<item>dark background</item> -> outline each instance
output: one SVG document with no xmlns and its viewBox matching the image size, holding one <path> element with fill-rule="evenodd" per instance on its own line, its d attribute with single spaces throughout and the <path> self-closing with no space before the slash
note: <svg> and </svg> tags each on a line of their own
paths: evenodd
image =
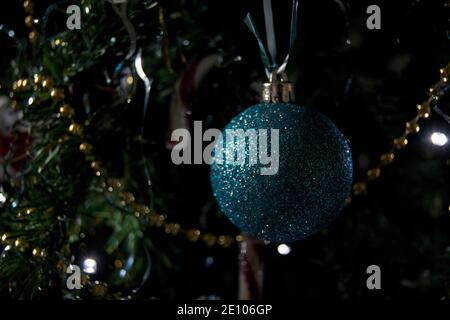
<svg viewBox="0 0 450 320">
<path fill-rule="evenodd" d="M 368 195 L 357 199 L 345 209 L 328 230 L 292 245 L 292 254 L 280 257 L 274 243 L 265 247 L 265 284 L 264 297 L 268 299 L 440 299 L 449 296 L 449 226 L 449 147 L 436 148 L 428 141 L 431 132 L 440 131 L 450 136 L 450 125 L 442 118 L 435 114 L 422 124 L 420 133 L 409 139 L 409 147 L 397 153 L 395 163 L 382 171 L 382 178 L 370 185 Z M 445 1 L 323 1 L 301 0 L 300 7 L 298 37 L 288 69 L 290 80 L 295 81 L 297 102 L 317 109 L 334 121 L 351 143 L 355 168 L 355 181 L 364 178 L 367 170 L 378 162 L 379 155 L 389 150 L 392 140 L 403 133 L 405 123 L 416 114 L 415 105 L 426 100 L 428 87 L 439 79 L 439 69 L 449 63 L 449 8 L 444 6 Z M 198 91 L 192 94 L 190 102 L 193 110 L 191 120 L 202 120 L 210 126 L 221 128 L 235 115 L 257 101 L 254 84 L 265 79 L 256 42 L 243 23 L 246 12 L 251 11 L 263 35 L 262 1 L 162 1 L 169 18 L 177 13 L 186 19 L 167 18 L 171 45 L 187 38 L 191 43 L 185 50 L 186 61 L 193 62 L 213 52 L 220 52 L 227 58 L 242 56 L 242 61 L 225 68 L 216 68 L 206 77 Z M 174 167 L 170 161 L 170 153 L 164 146 L 167 136 L 170 100 L 163 94 L 173 86 L 173 78 L 160 78 L 150 68 L 149 73 L 155 80 L 149 114 L 146 121 L 147 137 L 152 143 L 145 151 L 154 164 L 153 181 L 156 207 L 167 211 L 170 219 L 192 227 L 200 225 L 216 232 L 238 232 L 217 210 L 209 185 L 209 171 L 207 166 Z M 211 295 L 229 299 L 235 298 L 237 290 L 238 249 L 211 249 L 154 231 L 158 250 L 168 252 L 172 262 L 171 267 L 156 268 L 143 288 L 143 296 L 163 298 L 194 298 Z M 291 1 L 273 1 L 280 55 L 287 51 Z M 0 8 L 0 22 L 24 36 L 23 11 L 19 2 Z M 94 86 L 101 68 L 113 66 L 117 58 L 107 56 L 76 77 L 82 91 Z M 115 130 L 100 146 L 103 158 L 110 159 L 123 152 L 127 138 L 118 138 L 121 130 Z M 366 287 L 366 268 L 371 264 L 379 265 L 382 272 L 382 291 L 369 291 Z M 374 3 L 381 7 L 382 30 L 367 30 L 366 25 L 366 7 Z M 0 43 L 2 70 L 6 70 L 15 51 L 3 37 Z M 125 112 L 123 125 L 139 131 L 139 110 Z M 153 27 L 140 29 L 142 46 L 151 46 Z M 181 74 L 187 67 L 177 57 L 172 60 L 175 75 Z M 36 14 L 42 13 L 52 1 L 36 1 Z M 99 236 L 85 245 L 98 247 L 108 233 Z M 449 112 L 448 98 L 439 105 L 444 112 Z M 142 168 L 134 166 L 135 175 L 142 180 Z M 148 49 L 147 53 L 150 60 L 152 51 Z"/>
</svg>

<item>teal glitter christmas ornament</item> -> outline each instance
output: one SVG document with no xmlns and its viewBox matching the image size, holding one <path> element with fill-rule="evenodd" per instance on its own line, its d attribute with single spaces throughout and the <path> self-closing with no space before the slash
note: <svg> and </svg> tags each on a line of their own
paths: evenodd
<svg viewBox="0 0 450 320">
<path fill-rule="evenodd" d="M 258 41 L 261 57 L 270 82 L 263 85 L 262 96 L 264 103 L 252 106 L 233 119 L 226 127 L 221 139 L 216 143 L 215 158 L 211 168 L 210 180 L 215 197 L 221 209 L 230 220 L 245 233 L 252 235 L 262 240 L 277 242 L 291 242 L 303 239 L 322 230 L 337 216 L 351 192 L 353 169 L 350 147 L 344 136 L 328 118 L 313 109 L 292 104 L 293 98 L 293 84 L 287 81 L 285 71 L 290 55 L 289 52 L 281 66 L 276 63 L 276 48 L 271 1 L 263 0 L 269 52 L 269 56 L 258 33 L 250 13 L 246 17 L 245 22 Z M 298 0 L 293 0 L 290 45 L 291 50 L 296 39 Z"/>
<path fill-rule="evenodd" d="M 278 242 L 290 242 L 303 239 L 325 228 L 338 215 L 351 191 L 353 170 L 350 147 L 343 135 L 329 119 L 313 109 L 292 104 L 278 103 L 263 103 L 249 108 L 235 118 L 226 126 L 225 131 L 240 129 L 246 130 L 279 129 L 279 163 L 277 173 L 272 175 L 261 175 L 261 165 L 250 165 L 249 156 L 253 151 L 250 143 L 244 143 L 238 150 L 245 154 L 246 163 L 242 165 L 231 164 L 224 160 L 222 164 L 213 163 L 211 169 L 211 184 L 216 199 L 222 211 L 239 229 L 262 240 Z M 277 150 L 270 150 L 269 155 Z M 230 141 L 225 141 L 227 146 Z M 267 145 L 271 145 L 272 140 Z"/>
</svg>

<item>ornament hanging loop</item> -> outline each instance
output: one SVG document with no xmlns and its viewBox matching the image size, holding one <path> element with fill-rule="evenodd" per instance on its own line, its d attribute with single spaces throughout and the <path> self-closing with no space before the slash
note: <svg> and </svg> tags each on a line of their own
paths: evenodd
<svg viewBox="0 0 450 320">
<path fill-rule="evenodd" d="M 277 59 L 277 47 L 275 37 L 275 33 L 271 0 L 263 0 L 264 6 L 264 12 L 266 27 L 267 43 L 268 51 L 266 48 L 258 31 L 250 13 L 248 13 L 244 21 L 247 26 L 257 40 L 262 61 L 268 78 L 270 79 L 274 69 L 279 76 L 283 75 L 286 69 L 297 36 L 298 14 L 298 6 L 299 0 L 292 0 L 292 7 L 291 26 L 289 50 L 281 65 L 278 64 Z"/>
<path fill-rule="evenodd" d="M 285 73 L 278 74 L 277 70 L 273 70 L 269 77 L 269 82 L 263 84 L 262 89 L 262 98 L 263 102 L 268 103 L 290 103 L 295 100 L 294 91 L 294 84 L 288 81 L 288 79 Z"/>
</svg>

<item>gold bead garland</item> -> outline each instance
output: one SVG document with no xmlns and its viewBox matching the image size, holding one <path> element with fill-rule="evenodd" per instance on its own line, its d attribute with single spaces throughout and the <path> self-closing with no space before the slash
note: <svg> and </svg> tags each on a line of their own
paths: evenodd
<svg viewBox="0 0 450 320">
<path fill-rule="evenodd" d="M 421 104 L 417 105 L 417 115 L 405 124 L 405 128 L 404 132 L 400 137 L 393 140 L 392 147 L 387 153 L 381 155 L 378 164 L 367 171 L 367 175 L 365 179 L 354 184 L 353 189 L 353 196 L 364 195 L 367 191 L 367 184 L 372 181 L 377 180 L 381 175 L 381 169 L 394 161 L 396 151 L 403 149 L 408 145 L 408 136 L 419 132 L 420 128 L 419 124 L 420 120 L 429 118 L 432 110 L 431 106 L 432 102 L 438 99 L 442 93 L 438 90 L 447 82 L 446 78 L 450 72 L 450 64 L 445 68 L 441 69 L 441 80 L 437 83 L 429 90 L 430 96 L 428 100 Z M 233 243 L 238 243 L 242 241 L 242 236 L 220 235 L 216 235 L 209 233 L 203 234 L 199 229 L 185 229 L 176 223 L 166 221 L 165 216 L 157 213 L 151 212 L 147 206 L 135 203 L 135 198 L 133 194 L 129 192 L 121 192 L 119 196 L 122 200 L 122 205 L 127 205 L 132 207 L 136 216 L 148 218 L 148 226 L 162 228 L 168 235 L 183 235 L 189 242 L 202 242 L 208 246 L 218 245 L 225 248 L 230 247 Z M 97 161 L 92 161 L 91 166 L 94 170 L 96 176 L 104 176 L 104 171 L 101 167 L 101 163 Z M 117 184 L 116 186 L 106 183 L 104 186 L 107 192 L 121 191 Z M 351 197 L 347 200 L 347 204 L 351 204 Z M 107 181 L 111 179 L 106 178 Z"/>
<path fill-rule="evenodd" d="M 399 137 L 394 139 L 390 150 L 381 156 L 378 164 L 372 168 L 368 170 L 366 178 L 354 184 L 353 189 L 353 196 L 357 196 L 365 194 L 367 191 L 367 184 L 379 178 L 381 174 L 381 168 L 391 164 L 395 158 L 395 152 L 405 148 L 408 144 L 408 136 L 419 132 L 420 130 L 419 122 L 430 117 L 432 110 L 432 103 L 440 98 L 442 94 L 441 88 L 448 83 L 449 75 L 450 77 L 450 62 L 448 65 L 440 70 L 441 80 L 428 90 L 430 96 L 428 100 L 423 103 L 416 106 L 417 114 L 414 118 L 406 122 L 404 133 Z"/>
<path fill-rule="evenodd" d="M 183 229 L 180 224 L 166 221 L 166 216 L 152 212 L 148 206 L 136 202 L 135 196 L 131 193 L 123 190 L 123 183 L 117 179 L 105 177 L 105 171 L 99 161 L 91 161 L 93 150 L 92 145 L 82 139 L 79 149 L 91 163 L 91 167 L 95 175 L 102 178 L 102 186 L 106 192 L 118 192 L 122 206 L 131 208 L 136 216 L 147 220 L 147 226 L 160 228 L 170 235 L 182 235 L 190 242 L 202 242 L 209 247 L 216 245 L 226 248 L 243 241 L 243 235 L 232 236 L 228 235 L 215 235 L 211 233 L 204 233 L 197 229 Z M 440 70 L 441 80 L 436 85 L 429 89 L 430 98 L 424 103 L 417 105 L 417 116 L 405 124 L 405 131 L 401 136 L 393 140 L 393 146 L 388 152 L 380 156 L 379 163 L 367 171 L 367 177 L 353 185 L 353 197 L 367 193 L 367 183 L 380 177 L 382 168 L 392 163 L 395 158 L 395 152 L 406 147 L 408 143 L 408 135 L 420 132 L 419 121 L 429 117 L 432 111 L 431 103 L 439 98 L 441 93 L 438 88 L 447 83 L 450 76 L 450 64 Z M 70 119 L 70 124 L 68 128 L 69 133 L 83 138 L 83 126 L 74 121 L 74 111 L 70 104 L 64 102 L 64 89 L 54 88 L 51 79 L 45 78 L 41 75 L 35 74 L 32 81 L 21 79 L 13 83 L 10 97 L 13 98 L 15 91 L 21 92 L 31 87 L 35 91 L 41 88 L 49 91 L 51 97 L 56 103 L 63 103 L 59 108 L 58 118 Z M 45 249 L 35 248 L 30 249 L 30 245 L 24 239 L 12 236 L 8 233 L 2 233 L 0 237 L 0 243 L 4 245 L 11 245 L 22 251 L 30 250 L 31 256 L 38 260 L 45 259 L 46 255 Z M 24 8 L 26 12 L 25 25 L 30 30 L 28 38 L 31 44 L 37 43 L 38 35 L 33 17 L 34 9 L 32 1 L 24 0 Z M 96 297 L 115 297 L 108 293 L 107 284 L 99 281 L 91 282 L 88 276 L 84 276 L 82 283 Z M 54 267 L 61 273 L 65 273 L 68 264 L 61 259 Z M 62 144 L 69 139 L 69 135 L 65 134 L 57 141 Z M 25 211 L 25 215 L 32 214 L 36 209 L 30 208 Z M 18 109 L 18 102 L 12 99 L 11 105 Z M 351 204 L 351 197 L 346 203 Z"/>
<path fill-rule="evenodd" d="M 34 10 L 34 5 L 32 1 L 30 0 L 25 0 L 23 4 L 24 9 L 27 15 L 25 19 L 25 26 L 29 29 L 29 33 L 28 38 L 30 42 L 30 43 L 35 44 L 38 38 L 38 34 L 33 16 Z"/>
<path fill-rule="evenodd" d="M 167 235 L 183 235 L 191 242 L 201 242 L 210 247 L 216 245 L 227 248 L 234 244 L 242 241 L 242 237 L 238 236 L 224 235 L 214 235 L 210 233 L 203 233 L 196 229 L 183 229 L 180 224 L 166 221 L 166 216 L 152 212 L 148 206 L 137 203 L 134 195 L 129 192 L 122 192 L 118 195 L 122 200 L 122 204 L 131 207 L 135 216 L 145 218 L 148 222 L 148 226 L 160 228 L 164 230 Z M 70 124 L 68 128 L 69 133 L 79 136 L 82 140 L 79 146 L 79 150 L 86 156 L 92 156 L 93 150 L 93 146 L 89 143 L 83 140 L 83 125 L 75 122 L 74 117 L 75 113 L 70 104 L 64 101 L 64 91 L 58 88 L 54 88 L 52 80 L 36 74 L 33 79 L 38 79 L 42 89 L 48 90 L 53 101 L 57 103 L 63 103 L 59 109 L 58 118 L 65 118 L 70 120 Z M 86 159 L 91 162 L 91 167 L 96 177 L 102 177 L 103 181 L 102 186 L 107 193 L 120 192 L 122 188 L 122 184 L 119 179 L 104 177 L 105 171 L 102 166 L 100 161 L 92 160 Z M 24 88 L 28 82 L 20 79 L 16 87 Z M 63 135 L 58 142 L 63 143 L 68 140 L 68 135 Z"/>
<path fill-rule="evenodd" d="M 110 193 L 117 192 L 121 201 L 121 205 L 125 207 L 130 207 L 135 216 L 141 218 L 146 218 L 148 226 L 162 228 L 167 235 L 182 235 L 190 242 L 201 242 L 210 247 L 216 245 L 227 248 L 234 244 L 242 241 L 242 235 L 233 236 L 229 235 L 216 235 L 209 233 L 203 233 L 197 229 L 189 229 L 183 228 L 180 224 L 167 221 L 165 215 L 152 212 L 148 206 L 136 202 L 136 198 L 131 192 L 123 191 L 123 185 L 118 179 L 105 177 L 105 172 L 100 161 L 90 160 L 92 169 L 96 177 L 102 177 L 103 181 L 102 185 L 105 191 Z M 441 93 L 437 89 L 441 87 L 448 77 L 450 65 L 445 68 L 441 69 L 441 81 L 439 82 L 429 90 L 430 98 L 424 103 L 417 105 L 417 115 L 405 124 L 405 132 L 398 138 L 394 139 L 392 148 L 386 153 L 381 155 L 378 164 L 367 171 L 367 175 L 365 179 L 355 183 L 353 186 L 353 196 L 358 196 L 366 193 L 368 183 L 377 179 L 381 176 L 381 169 L 394 161 L 396 151 L 400 150 L 406 147 L 408 143 L 407 136 L 420 131 L 419 120 L 426 119 L 430 116 L 432 110 L 431 105 L 432 101 L 439 99 Z M 73 120 L 74 112 L 72 107 L 68 103 L 63 103 L 59 110 L 59 114 L 66 114 L 63 117 L 72 120 L 67 130 L 71 133 L 82 137 L 82 126 Z M 51 87 L 52 81 L 39 75 L 34 75 L 35 84 L 42 83 L 42 88 L 47 88 L 52 92 L 51 97 L 57 102 L 61 102 L 63 98 L 62 90 Z M 79 150 L 86 156 L 91 156 L 93 151 L 92 145 L 87 142 L 82 142 L 79 146 Z M 29 83 L 23 79 L 17 81 L 14 87 L 18 90 L 23 89 Z M 351 204 L 351 198 L 349 198 L 347 204 Z M 19 247 L 22 242 L 18 241 Z M 67 139 L 66 135 L 63 139 Z"/>
</svg>

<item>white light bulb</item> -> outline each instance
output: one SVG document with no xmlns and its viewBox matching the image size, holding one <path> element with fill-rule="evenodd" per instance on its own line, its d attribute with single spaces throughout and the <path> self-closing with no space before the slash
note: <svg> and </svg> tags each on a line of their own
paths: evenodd
<svg viewBox="0 0 450 320">
<path fill-rule="evenodd" d="M 448 139 L 446 135 L 444 133 L 438 132 L 434 132 L 431 136 L 431 141 L 433 145 L 442 147 L 448 143 Z"/>
<path fill-rule="evenodd" d="M 288 255 L 291 251 L 291 247 L 285 244 L 280 244 L 277 248 L 279 254 L 282 255 Z"/>
<path fill-rule="evenodd" d="M 4 194 L 0 192 L 0 204 L 4 204 L 6 201 L 7 200 L 5 195 Z"/>
<path fill-rule="evenodd" d="M 88 274 L 93 274 L 97 272 L 97 263 L 94 259 L 90 258 L 88 258 L 84 260 L 83 265 L 83 271 Z"/>
</svg>

